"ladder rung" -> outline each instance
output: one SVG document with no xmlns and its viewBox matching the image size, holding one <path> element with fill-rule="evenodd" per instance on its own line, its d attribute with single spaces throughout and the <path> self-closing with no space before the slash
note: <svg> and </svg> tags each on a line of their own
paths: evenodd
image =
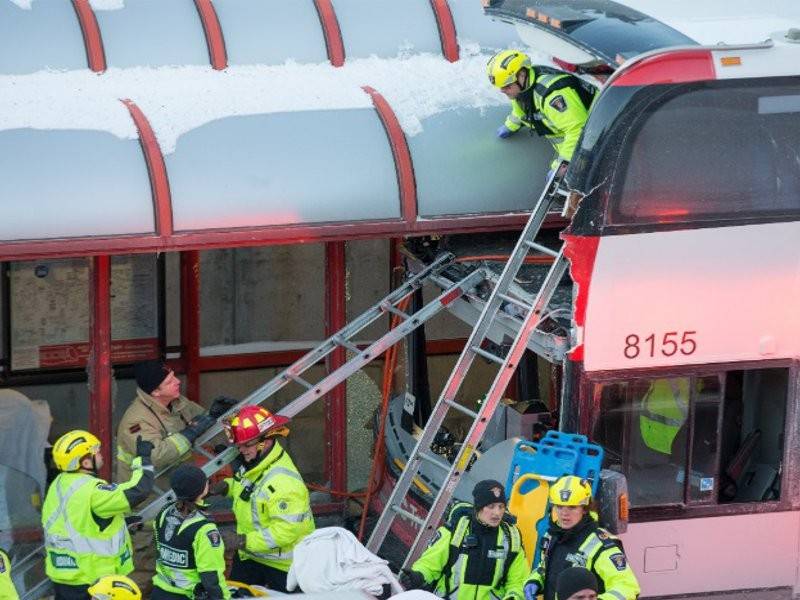
<svg viewBox="0 0 800 600">
<path fill-rule="evenodd" d="M 298 376 L 291 373 L 287 373 L 286 376 L 288 378 L 309 390 L 313 388 L 314 386 L 304 379 Z"/>
<path fill-rule="evenodd" d="M 477 419 L 478 414 L 470 409 L 456 402 L 449 400 L 444 400 L 445 403 L 452 408 L 461 412 L 469 416 L 473 419 Z"/>
<path fill-rule="evenodd" d="M 445 463 L 431 455 L 424 452 L 419 452 L 418 454 L 419 458 L 425 461 L 438 467 L 447 472 L 450 470 L 450 465 Z"/>
<path fill-rule="evenodd" d="M 504 359 L 500 357 L 477 346 L 472 346 L 471 350 L 477 354 L 491 361 L 501 365 L 504 363 Z"/>
<path fill-rule="evenodd" d="M 502 293 L 498 293 L 499 297 L 506 301 L 519 307 L 529 312 L 533 307 L 529 304 L 519 299 L 513 297 L 509 295 Z"/>
<path fill-rule="evenodd" d="M 407 518 L 415 523 L 421 527 L 424 523 L 423 519 L 402 508 L 401 506 L 393 504 L 391 508 L 394 512 Z"/>
<path fill-rule="evenodd" d="M 349 350 L 355 354 L 359 354 L 360 350 L 357 346 L 351 343 L 345 339 L 338 336 L 335 336 L 333 339 L 334 343 L 345 348 Z"/>
<path fill-rule="evenodd" d="M 390 312 L 394 314 L 399 316 L 404 319 L 408 319 L 409 315 L 401 310 L 397 308 L 388 302 L 381 302 L 380 307 L 385 311 Z"/>
<path fill-rule="evenodd" d="M 532 241 L 526 240 L 524 243 L 531 248 L 536 250 L 546 255 L 550 256 L 554 258 L 558 256 L 558 252 L 551 249 L 547 247 Z"/>
<path fill-rule="evenodd" d="M 195 452 L 201 454 L 210 460 L 213 460 L 215 457 L 215 455 L 209 452 L 204 448 L 201 446 L 197 446 L 199 447 L 195 448 Z"/>
</svg>

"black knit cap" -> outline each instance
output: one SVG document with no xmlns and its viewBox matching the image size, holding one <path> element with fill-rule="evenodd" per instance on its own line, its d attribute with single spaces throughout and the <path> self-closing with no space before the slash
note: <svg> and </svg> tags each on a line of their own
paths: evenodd
<svg viewBox="0 0 800 600">
<path fill-rule="evenodd" d="M 558 600 L 567 600 L 576 593 L 587 589 L 598 592 L 598 584 L 595 575 L 590 571 L 582 567 L 570 567 L 560 573 L 557 580 L 556 596 Z"/>
<path fill-rule="evenodd" d="M 170 484 L 178 500 L 193 501 L 197 499 L 203 491 L 207 480 L 206 476 L 200 468 L 194 465 L 182 464 L 175 469 L 170 478 Z"/>
<path fill-rule="evenodd" d="M 490 504 L 498 502 L 506 503 L 505 491 L 502 484 L 495 480 L 484 480 L 477 483 L 472 491 L 475 509 L 479 510 Z"/>
<path fill-rule="evenodd" d="M 169 371 L 167 367 L 161 359 L 151 359 L 145 361 L 139 362 L 134 365 L 134 373 L 137 385 L 144 393 L 151 394 L 165 380 Z"/>
</svg>

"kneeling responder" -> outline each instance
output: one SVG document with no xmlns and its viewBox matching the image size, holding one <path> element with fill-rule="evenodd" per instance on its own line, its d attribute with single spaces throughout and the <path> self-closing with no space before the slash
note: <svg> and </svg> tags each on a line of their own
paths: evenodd
<svg viewBox="0 0 800 600">
<path fill-rule="evenodd" d="M 601 600 L 636 600 L 640 591 L 639 584 L 627 561 L 621 542 L 599 526 L 590 511 L 592 492 L 590 484 L 585 480 L 575 476 L 566 476 L 561 478 L 550 488 L 549 497 L 556 514 L 556 522 L 552 522 L 541 543 L 542 555 L 541 562 L 533 571 L 524 588 L 526 600 L 535 600 L 538 594 L 543 594 L 545 600 L 557 600 L 556 592 L 559 575 L 569 567 L 584 567 L 596 575 Z"/>
<path fill-rule="evenodd" d="M 134 581 L 127 577 L 119 575 L 109 575 L 101 578 L 92 586 L 88 588 L 89 597 L 93 600 L 142 600 L 142 593 Z"/>
<path fill-rule="evenodd" d="M 224 574 L 226 568 L 222 538 L 215 524 L 201 512 L 203 501 L 209 490 L 208 479 L 201 469 L 193 465 L 183 464 L 172 473 L 170 484 L 178 500 L 164 507 L 156 519 L 155 535 L 157 556 L 153 592 L 150 597 L 154 600 L 181 600 L 187 598 L 198 600 L 223 600 L 231 597 L 226 585 Z"/>
<path fill-rule="evenodd" d="M 237 544 L 238 551 L 233 560 L 230 579 L 248 584 L 259 585 L 285 592 L 287 575 L 293 557 L 292 550 L 298 542 L 315 529 L 308 491 L 301 476 L 289 455 L 274 438 L 288 435 L 288 417 L 273 414 L 259 406 L 246 406 L 224 424 L 229 439 L 239 450 L 241 463 L 233 477 L 225 480 L 213 492 L 233 497 L 233 509 L 236 520 Z"/>
<path fill-rule="evenodd" d="M 473 493 L 474 504 L 458 503 L 451 509 L 446 524 L 439 528 L 432 542 L 419 559 L 401 577 L 401 584 L 407 589 L 423 589 L 434 590 L 443 597 L 455 600 L 487 600 L 492 599 L 523 600 L 522 587 L 529 572 L 519 532 L 511 516 L 507 513 L 504 488 L 498 481 L 485 480 L 476 484 Z"/>
<path fill-rule="evenodd" d="M 11 577 L 10 568 L 10 561 L 6 553 L 0 550 L 0 598 L 7 600 L 19 600 L 19 597 Z"/>
<path fill-rule="evenodd" d="M 103 575 L 126 575 L 133 570 L 131 541 L 124 517 L 137 505 L 146 499 L 153 486 L 154 475 L 150 457 L 153 445 L 138 438 L 136 446 L 136 456 L 131 463 L 132 475 L 129 481 L 119 484 L 110 484 L 96 476 L 104 462 L 99 439 L 87 431 L 75 430 L 62 435 L 53 446 L 53 460 L 60 473 L 54 480 L 47 492 L 42 511 L 46 556 L 46 574 L 54 583 L 56 600 L 86 599 L 88 587 Z"/>
<path fill-rule="evenodd" d="M 571 161 L 583 128 L 587 120 L 594 93 L 575 76 L 546 66 L 532 65 L 528 55 L 518 50 L 506 50 L 498 53 L 490 59 L 487 65 L 487 74 L 490 82 L 511 100 L 511 112 L 497 132 L 498 137 L 506 139 L 525 125 L 551 142 L 557 155 L 551 164 L 551 170 L 556 169 L 561 161 Z"/>
</svg>

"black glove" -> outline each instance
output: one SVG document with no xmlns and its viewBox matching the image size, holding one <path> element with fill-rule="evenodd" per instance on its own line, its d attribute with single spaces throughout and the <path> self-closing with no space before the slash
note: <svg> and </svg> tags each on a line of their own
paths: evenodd
<svg viewBox="0 0 800 600">
<path fill-rule="evenodd" d="M 424 576 L 420 573 L 416 571 L 408 569 L 403 569 L 400 574 L 399 581 L 402 586 L 405 590 L 423 589 L 427 586 Z"/>
<path fill-rule="evenodd" d="M 208 414 L 202 414 L 192 420 L 190 424 L 186 428 L 179 432 L 182 435 L 192 444 L 193 444 L 195 440 L 212 426 L 217 420 Z"/>
<path fill-rule="evenodd" d="M 143 518 L 138 515 L 132 515 L 124 517 L 124 518 L 127 529 L 132 532 L 140 531 L 143 529 L 144 523 Z"/>
<path fill-rule="evenodd" d="M 229 485 L 225 480 L 221 480 L 215 484 L 211 487 L 209 492 L 209 496 L 227 496 Z"/>
<path fill-rule="evenodd" d="M 135 455 L 147 460 L 151 459 L 151 454 L 154 448 L 154 444 L 149 441 L 143 440 L 141 436 L 137 436 L 136 441 Z"/>
<path fill-rule="evenodd" d="M 214 399 L 208 412 L 213 418 L 217 419 L 224 414 L 239 402 L 238 400 L 223 395 Z"/>
</svg>

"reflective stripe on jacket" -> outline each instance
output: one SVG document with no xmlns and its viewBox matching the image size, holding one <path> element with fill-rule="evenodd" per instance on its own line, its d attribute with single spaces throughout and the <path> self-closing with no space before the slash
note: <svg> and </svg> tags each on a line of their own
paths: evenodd
<svg viewBox="0 0 800 600">
<path fill-rule="evenodd" d="M 271 450 L 256 466 L 244 472 L 240 471 L 233 479 L 228 479 L 228 495 L 233 498 L 233 511 L 236 518 L 237 533 L 246 535 L 246 545 L 238 551 L 241 558 L 252 560 L 288 572 L 293 556 L 292 550 L 299 541 L 315 529 L 308 491 L 300 474 L 286 451 L 275 441 Z"/>
<path fill-rule="evenodd" d="M 650 385 L 641 402 L 641 411 L 639 421 L 642 439 L 647 447 L 655 451 L 669 456 L 672 451 L 672 444 L 678 433 L 687 420 L 689 408 L 689 378 L 683 378 L 655 379 Z"/>
<path fill-rule="evenodd" d="M 125 524 L 124 515 L 132 511 L 125 491 L 137 486 L 143 475 L 141 464 L 137 459 L 131 479 L 123 484 L 110 484 L 92 475 L 82 472 L 61 473 L 55 478 L 47 492 L 42 511 L 42 520 L 45 538 L 46 560 L 46 574 L 52 581 L 69 585 L 93 584 L 100 576 L 115 574 L 125 575 L 133 570 L 131 541 Z"/>
<path fill-rule="evenodd" d="M 523 600 L 523 586 L 528 574 L 528 567 L 517 526 L 505 523 L 495 529 L 479 524 L 471 514 L 459 517 L 454 527 L 451 522 L 439 528 L 432 542 L 419 559 L 413 565 L 411 569 L 421 574 L 429 585 L 435 586 L 437 595 L 455 600 Z M 445 581 L 446 567 L 451 558 L 451 552 L 455 559 L 450 570 L 449 581 Z M 508 559 L 512 560 L 503 582 L 503 576 Z M 474 508 L 469 504 L 469 513 L 474 513 Z M 450 515 L 460 507 L 456 505 Z"/>
</svg>

